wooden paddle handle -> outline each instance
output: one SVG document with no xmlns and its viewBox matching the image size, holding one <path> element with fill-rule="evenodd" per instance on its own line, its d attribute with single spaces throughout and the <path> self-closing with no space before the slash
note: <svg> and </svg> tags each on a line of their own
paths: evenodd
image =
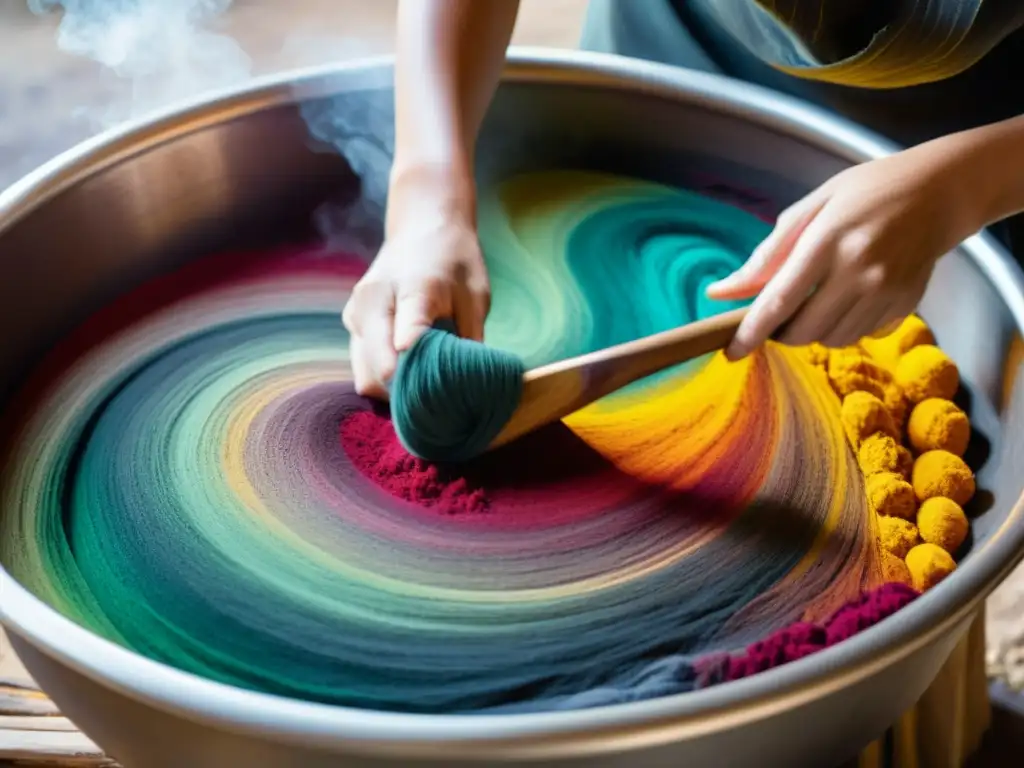
<svg viewBox="0 0 1024 768">
<path fill-rule="evenodd" d="M 642 338 L 530 370 L 525 374 L 525 380 L 545 378 L 568 369 L 586 371 L 587 382 L 586 393 L 590 401 L 598 399 L 640 379 L 669 367 L 727 347 L 747 312 L 747 308 L 741 308 Z"/>
<path fill-rule="evenodd" d="M 528 371 L 525 375 L 521 401 L 511 420 L 491 444 L 492 448 L 504 444 L 545 424 L 563 418 L 585 406 L 638 380 L 669 367 L 727 347 L 748 309 L 741 308 L 640 339 L 560 361 Z"/>
</svg>

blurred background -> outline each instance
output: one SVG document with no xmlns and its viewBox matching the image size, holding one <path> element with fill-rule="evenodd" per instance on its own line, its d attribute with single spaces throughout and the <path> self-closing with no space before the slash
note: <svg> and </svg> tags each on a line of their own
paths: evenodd
<svg viewBox="0 0 1024 768">
<path fill-rule="evenodd" d="M 106 126 L 216 86 L 281 70 L 392 52 L 396 0 L 121 0 L 0 0 L 0 187 L 4 187 L 45 160 Z M 524 0 L 514 39 L 514 44 L 562 47 L 576 46 L 587 0 Z M 141 9 L 126 16 L 122 9 L 135 5 Z"/>
</svg>

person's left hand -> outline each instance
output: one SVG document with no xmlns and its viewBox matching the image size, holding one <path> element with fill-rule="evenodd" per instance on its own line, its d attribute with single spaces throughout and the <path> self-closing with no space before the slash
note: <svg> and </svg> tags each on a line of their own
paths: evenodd
<svg viewBox="0 0 1024 768">
<path fill-rule="evenodd" d="M 777 340 L 788 345 L 805 345 L 816 341 L 831 347 L 846 346 L 894 324 L 915 310 L 938 259 L 982 227 L 968 199 L 955 153 L 940 140 L 844 170 L 782 213 L 771 233 L 738 271 L 709 287 L 707 294 L 711 299 L 728 300 L 757 296 L 726 354 L 732 360 L 747 355 L 777 333 Z"/>
</svg>

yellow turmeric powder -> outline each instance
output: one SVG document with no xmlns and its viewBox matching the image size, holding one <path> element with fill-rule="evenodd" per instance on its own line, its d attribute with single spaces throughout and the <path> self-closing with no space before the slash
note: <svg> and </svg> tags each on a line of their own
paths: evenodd
<svg viewBox="0 0 1024 768">
<path fill-rule="evenodd" d="M 890 334 L 879 338 L 868 338 L 863 341 L 863 345 L 875 358 L 888 367 L 894 367 L 901 356 L 914 347 L 924 344 L 935 344 L 935 338 L 927 324 L 919 317 L 915 315 L 910 315 L 902 321 L 898 328 Z"/>
<path fill-rule="evenodd" d="M 888 583 L 898 582 L 913 587 L 913 579 L 909 569 L 903 559 L 892 554 L 884 550 L 881 554 L 881 565 L 884 579 Z"/>
<path fill-rule="evenodd" d="M 901 387 L 894 381 L 891 381 L 882 385 L 882 399 L 898 431 L 902 430 L 906 417 L 908 405 L 907 400 Z"/>
<path fill-rule="evenodd" d="M 866 478 L 865 485 L 868 499 L 872 507 L 878 514 L 902 518 L 908 520 L 913 520 L 916 510 L 916 501 L 913 487 L 898 474 L 890 472 L 880 472 Z"/>
<path fill-rule="evenodd" d="M 901 453 L 901 447 L 891 435 L 881 432 L 876 432 L 863 440 L 857 452 L 857 460 L 860 468 L 865 477 L 882 472 L 895 473 L 908 480 L 906 460 L 907 452 Z M 911 467 L 913 460 L 911 456 Z"/>
<path fill-rule="evenodd" d="M 929 543 L 923 543 L 916 546 L 907 554 L 905 562 L 912 578 L 913 587 L 922 593 L 935 586 L 956 569 L 956 564 L 951 555 L 939 546 Z"/>
<path fill-rule="evenodd" d="M 869 357 L 863 350 L 855 347 L 830 350 L 827 373 L 834 389 L 841 398 L 857 391 L 869 392 L 884 401 L 885 397 L 884 385 L 892 381 L 893 377 L 887 370 Z"/>
<path fill-rule="evenodd" d="M 900 443 L 897 447 L 897 451 L 899 458 L 899 472 L 907 481 L 911 481 L 914 458 L 910 450 Z"/>
<path fill-rule="evenodd" d="M 919 532 L 917 527 L 910 521 L 898 517 L 878 516 L 879 542 L 883 550 L 900 558 L 905 558 L 909 551 L 919 543 Z"/>
<path fill-rule="evenodd" d="M 824 367 L 822 350 L 807 350 L 807 359 L 826 373 L 834 391 L 841 397 L 840 419 L 865 479 L 866 496 L 875 513 L 882 571 L 887 582 L 904 582 L 923 592 L 937 584 L 957 567 L 952 555 L 962 545 L 969 533 L 969 523 L 961 508 L 975 493 L 974 475 L 960 457 L 966 450 L 971 428 L 965 413 L 950 401 L 959 387 L 959 374 L 953 361 L 934 344 L 934 335 L 918 316 L 910 316 L 892 333 L 884 337 L 863 339 L 857 346 L 831 350 Z M 906 426 L 908 443 L 922 453 L 917 459 L 900 440 Z"/>
<path fill-rule="evenodd" d="M 895 438 L 898 434 L 889 412 L 883 401 L 868 392 L 856 391 L 846 396 L 842 402 L 840 415 L 844 430 L 852 446 L 857 449 L 866 438 L 876 433 L 882 433 Z"/>
<path fill-rule="evenodd" d="M 942 450 L 931 450 L 920 455 L 914 463 L 912 474 L 912 483 L 917 499 L 922 502 L 930 498 L 941 496 L 951 499 L 961 506 L 967 504 L 975 493 L 975 481 L 972 471 L 960 457 L 950 452 Z"/>
<path fill-rule="evenodd" d="M 802 351 L 807 362 L 813 366 L 825 369 L 827 368 L 829 356 L 829 349 L 820 343 L 815 342 L 802 348 Z"/>
<path fill-rule="evenodd" d="M 951 401 L 938 398 L 928 398 L 917 404 L 912 411 L 907 426 L 907 434 L 912 445 L 919 453 L 938 449 L 962 456 L 966 450 L 970 437 L 970 425 L 967 415 Z"/>
<path fill-rule="evenodd" d="M 923 541 L 936 545 L 954 555 L 966 538 L 969 530 L 969 522 L 961 507 L 953 500 L 943 497 L 933 497 L 924 501 L 920 506 L 917 516 L 919 534 Z"/>
<path fill-rule="evenodd" d="M 895 332 L 885 338 L 894 343 L 900 355 L 904 354 L 912 348 L 916 346 L 935 343 L 934 335 L 923 319 L 916 315 L 912 314 L 904 319 Z"/>
<path fill-rule="evenodd" d="M 956 365 L 937 345 L 916 345 L 899 359 L 895 369 L 895 379 L 911 402 L 917 403 L 929 398 L 941 398 L 949 400 L 953 398 L 959 386 L 959 375 Z"/>
</svg>

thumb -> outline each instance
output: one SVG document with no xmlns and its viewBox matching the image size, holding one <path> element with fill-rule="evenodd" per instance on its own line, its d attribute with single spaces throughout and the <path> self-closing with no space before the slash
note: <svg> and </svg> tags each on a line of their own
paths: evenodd
<svg viewBox="0 0 1024 768">
<path fill-rule="evenodd" d="M 430 328 L 437 318 L 447 316 L 451 309 L 437 292 L 421 287 L 397 297 L 394 325 L 394 346 L 396 351 L 401 352 L 410 348 L 422 334 Z"/>
<path fill-rule="evenodd" d="M 824 205 L 824 201 L 814 197 L 808 197 L 781 215 L 772 231 L 758 246 L 744 264 L 730 275 L 709 285 L 706 291 L 708 298 L 715 300 L 747 299 L 759 293 L 785 262 L 803 232 Z"/>
</svg>

